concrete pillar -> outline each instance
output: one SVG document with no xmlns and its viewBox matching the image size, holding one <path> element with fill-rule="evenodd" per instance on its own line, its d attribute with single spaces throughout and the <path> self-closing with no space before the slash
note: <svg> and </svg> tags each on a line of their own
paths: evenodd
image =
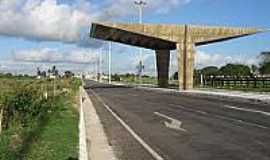
<svg viewBox="0 0 270 160">
<path fill-rule="evenodd" d="M 194 56 L 195 52 L 194 48 L 194 44 L 192 40 L 191 36 L 189 36 L 189 30 L 187 26 L 185 28 L 185 36 L 184 40 L 180 43 L 177 44 L 178 62 L 179 71 L 178 69 L 179 85 L 179 89 L 182 90 L 188 90 L 193 88 L 193 83 L 194 65 Z"/>
<path fill-rule="evenodd" d="M 167 88 L 168 86 L 169 72 L 170 56 L 170 50 L 156 50 L 156 57 L 158 77 L 158 83 L 159 87 L 163 88 Z"/>
</svg>

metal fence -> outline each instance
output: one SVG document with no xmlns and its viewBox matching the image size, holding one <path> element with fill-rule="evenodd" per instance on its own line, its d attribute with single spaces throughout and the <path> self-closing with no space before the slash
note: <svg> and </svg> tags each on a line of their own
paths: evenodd
<svg viewBox="0 0 270 160">
<path fill-rule="evenodd" d="M 217 88 L 259 88 L 270 88 L 270 77 L 238 77 L 212 76 L 204 76 L 206 77 L 199 78 L 195 78 L 195 85 L 198 86 L 208 87 Z"/>
</svg>

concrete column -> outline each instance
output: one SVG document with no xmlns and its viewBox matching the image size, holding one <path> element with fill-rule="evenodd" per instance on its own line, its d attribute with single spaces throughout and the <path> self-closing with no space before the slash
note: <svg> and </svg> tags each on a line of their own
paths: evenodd
<svg viewBox="0 0 270 160">
<path fill-rule="evenodd" d="M 182 90 L 188 90 L 193 88 L 193 83 L 194 65 L 194 55 L 195 51 L 194 48 L 194 44 L 192 40 L 191 36 L 189 36 L 189 32 L 187 27 L 186 25 L 185 32 L 185 37 L 183 41 L 183 42 L 177 44 L 178 59 L 178 63 L 179 71 L 178 69 L 179 85 L 179 89 Z"/>
<path fill-rule="evenodd" d="M 158 77 L 158 83 L 159 87 L 163 88 L 167 88 L 168 86 L 169 72 L 170 56 L 170 50 L 156 50 L 156 57 Z"/>
</svg>

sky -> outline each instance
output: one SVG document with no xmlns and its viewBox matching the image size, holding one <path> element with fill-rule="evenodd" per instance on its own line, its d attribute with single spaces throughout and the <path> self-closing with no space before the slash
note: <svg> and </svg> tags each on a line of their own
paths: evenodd
<svg viewBox="0 0 270 160">
<path fill-rule="evenodd" d="M 138 10 L 134 5 L 133 0 L 0 0 L 0 72 L 11 72 L 17 74 L 35 74 L 38 66 L 41 70 L 45 70 L 54 65 L 61 71 L 70 70 L 76 73 L 95 73 L 100 56 L 102 59 L 102 72 L 108 72 L 108 43 L 89 38 L 90 23 L 95 21 L 108 22 L 117 22 L 138 23 Z M 143 19 L 144 23 L 165 24 L 185 24 L 219 26 L 246 27 L 253 27 L 263 29 L 270 29 L 270 23 L 269 0 L 157 0 L 145 0 L 148 4 L 144 9 L 144 14 Z M 243 63 L 248 65 L 259 64 L 259 55 L 261 51 L 270 51 L 270 32 L 267 32 L 247 37 L 209 45 L 196 48 L 195 63 L 195 68 L 202 68 L 210 65 L 221 66 L 227 63 Z M 139 52 L 138 48 L 120 44 L 113 43 L 112 54 L 112 73 L 136 73 L 136 69 L 139 59 Z M 145 68 L 145 74 L 155 75 L 155 56 L 154 51 L 143 49 L 143 57 Z M 172 74 L 177 70 L 176 53 L 172 50 L 170 70 Z"/>
</svg>

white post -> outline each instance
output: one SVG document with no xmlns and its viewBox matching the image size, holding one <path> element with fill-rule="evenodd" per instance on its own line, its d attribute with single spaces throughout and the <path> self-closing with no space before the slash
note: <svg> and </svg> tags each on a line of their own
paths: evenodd
<svg viewBox="0 0 270 160">
<path fill-rule="evenodd" d="M 99 58 L 99 74 L 100 78 L 99 76 L 99 82 L 102 82 L 102 48 L 100 49 Z"/>
<path fill-rule="evenodd" d="M 98 80 L 98 60 L 96 60 L 95 65 L 95 72 L 96 78 L 95 78 L 97 82 Z M 97 52 L 96 55 L 97 57 Z"/>
<path fill-rule="evenodd" d="M 203 74 L 200 75 L 201 83 L 201 87 L 205 86 L 204 85 L 204 83 Z"/>
<path fill-rule="evenodd" d="M 143 52 L 142 48 L 139 49 L 140 55 L 140 63 L 138 64 L 142 65 L 138 67 L 140 67 L 140 76 L 139 74 L 140 78 L 139 76 L 140 80 L 140 84 L 142 84 L 142 77 L 144 69 L 143 66 L 144 62 L 143 64 Z M 143 10 L 141 6 L 139 10 L 141 11 L 139 11 L 140 13 L 140 21 L 139 19 L 141 25 L 142 23 L 142 15 L 143 13 L 142 12 Z"/>
<path fill-rule="evenodd" d="M 109 69 L 109 84 L 111 84 L 111 63 L 112 49 L 112 42 L 109 42 L 109 59 L 108 63 Z"/>
<path fill-rule="evenodd" d="M 3 108 L 0 108 L 0 135 L 2 131 L 2 127 L 3 113 Z"/>
<path fill-rule="evenodd" d="M 147 3 L 141 0 L 139 1 L 134 1 L 135 5 L 137 5 L 139 9 L 139 24 L 142 24 L 143 22 L 143 9 L 146 4 Z M 140 71 L 139 80 L 141 85 L 142 83 L 142 77 L 144 68 L 143 67 L 143 63 L 144 65 L 143 60 L 143 52 L 142 48 L 139 49 L 140 58 L 139 67 Z"/>
</svg>

